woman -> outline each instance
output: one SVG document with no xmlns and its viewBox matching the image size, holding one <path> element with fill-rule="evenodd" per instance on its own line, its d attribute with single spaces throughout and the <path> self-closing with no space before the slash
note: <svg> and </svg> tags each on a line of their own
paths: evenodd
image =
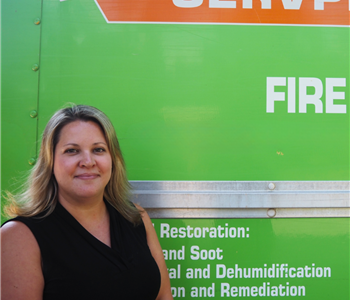
<svg viewBox="0 0 350 300">
<path fill-rule="evenodd" d="M 108 118 L 100 110 L 89 106 L 79 105 L 62 109 L 55 113 L 48 123 L 44 131 L 38 160 L 28 180 L 28 186 L 24 193 L 16 196 L 9 195 L 10 205 L 5 208 L 8 214 L 17 217 L 5 223 L 2 230 L 2 299 L 11 300 L 66 299 L 139 299 L 172 299 L 169 278 L 162 251 L 150 219 L 146 212 L 139 206 L 134 206 L 129 200 L 129 185 L 126 177 L 124 163 L 114 128 Z"/>
</svg>

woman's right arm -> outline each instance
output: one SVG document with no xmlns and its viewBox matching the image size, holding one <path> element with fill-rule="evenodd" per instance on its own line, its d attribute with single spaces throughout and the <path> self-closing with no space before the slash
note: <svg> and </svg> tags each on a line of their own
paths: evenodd
<svg viewBox="0 0 350 300">
<path fill-rule="evenodd" d="M 5 224 L 1 229 L 1 299 L 12 300 L 42 300 L 43 296 L 44 282 L 41 265 L 41 256 L 39 246 L 34 236 L 28 227 L 20 222 L 12 221 Z"/>
</svg>

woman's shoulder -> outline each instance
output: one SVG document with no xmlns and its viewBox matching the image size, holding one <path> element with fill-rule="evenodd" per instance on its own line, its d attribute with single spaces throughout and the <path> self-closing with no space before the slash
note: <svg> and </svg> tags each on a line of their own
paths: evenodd
<svg viewBox="0 0 350 300">
<path fill-rule="evenodd" d="M 139 210 L 142 220 L 143 223 L 146 228 L 150 226 L 150 224 L 153 228 L 153 225 L 149 216 L 147 212 L 139 205 L 135 203 L 132 204 Z"/>
<path fill-rule="evenodd" d="M 17 220 L 10 220 L 1 227 L 1 237 L 2 277 L 3 285 L 2 296 L 5 298 L 22 299 L 39 299 L 40 293 L 42 294 L 43 284 L 43 277 L 41 269 L 41 257 L 39 245 L 31 231 L 25 224 Z"/>
<path fill-rule="evenodd" d="M 2 241 L 5 241 L 16 247 L 20 247 L 22 244 L 30 246 L 31 244 L 35 249 L 39 249 L 40 244 L 39 241 L 41 236 L 45 235 L 47 231 L 51 228 L 50 224 L 51 214 L 47 216 L 43 213 L 34 216 L 28 217 L 22 216 L 18 216 L 12 219 L 8 220 L 2 224 L 1 229 Z"/>
<path fill-rule="evenodd" d="M 4 245 L 8 244 L 14 247 L 21 247 L 22 245 L 26 247 L 30 247 L 39 250 L 38 244 L 29 225 L 28 227 L 28 222 L 30 222 L 28 218 L 17 217 L 8 221 L 2 225 L 1 230 L 1 236 L 2 244 Z M 25 222 L 22 221 L 27 219 L 27 221 Z"/>
<path fill-rule="evenodd" d="M 8 236 L 8 238 L 16 240 L 16 239 L 21 238 L 25 239 L 29 236 L 31 232 L 27 225 L 21 220 L 22 218 L 17 217 L 17 218 L 9 220 L 2 225 L 1 228 L 2 238 L 4 238 Z"/>
<path fill-rule="evenodd" d="M 42 226 L 47 220 L 47 219 L 51 216 L 43 212 L 36 215 L 28 217 L 26 216 L 18 216 L 12 219 L 10 219 L 4 222 L 1 226 L 1 228 L 10 228 L 11 231 L 12 229 L 13 228 L 26 227 L 30 229 L 32 232 L 35 227 Z"/>
</svg>

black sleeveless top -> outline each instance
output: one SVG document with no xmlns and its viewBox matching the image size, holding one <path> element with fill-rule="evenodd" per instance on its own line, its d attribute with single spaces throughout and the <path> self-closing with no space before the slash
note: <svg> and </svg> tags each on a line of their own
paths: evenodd
<svg viewBox="0 0 350 300">
<path fill-rule="evenodd" d="M 12 220 L 20 221 L 27 225 L 34 235 L 40 247 L 45 285 L 43 295 L 43 300 L 90 300 L 106 300 L 133 299 L 137 300 L 156 299 L 160 286 L 160 273 L 157 265 L 151 254 L 147 244 L 145 227 L 143 223 L 136 227 L 120 215 L 110 204 L 106 202 L 110 217 L 111 248 L 97 239 L 86 230 L 62 205 L 58 203 L 53 213 L 44 218 L 30 217 L 32 218 L 18 217 Z"/>
</svg>

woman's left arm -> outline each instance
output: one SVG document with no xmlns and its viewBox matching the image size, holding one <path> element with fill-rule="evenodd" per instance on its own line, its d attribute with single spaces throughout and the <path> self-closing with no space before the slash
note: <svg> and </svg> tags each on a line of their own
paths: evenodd
<svg viewBox="0 0 350 300">
<path fill-rule="evenodd" d="M 165 262 L 163 254 L 156 232 L 154 228 L 151 220 L 146 211 L 138 205 L 135 205 L 141 212 L 142 219 L 146 229 L 147 238 L 147 242 L 151 252 L 159 268 L 161 275 L 161 285 L 159 293 L 156 300 L 171 300 L 173 299 L 171 291 L 170 281 L 168 271 Z"/>
</svg>

